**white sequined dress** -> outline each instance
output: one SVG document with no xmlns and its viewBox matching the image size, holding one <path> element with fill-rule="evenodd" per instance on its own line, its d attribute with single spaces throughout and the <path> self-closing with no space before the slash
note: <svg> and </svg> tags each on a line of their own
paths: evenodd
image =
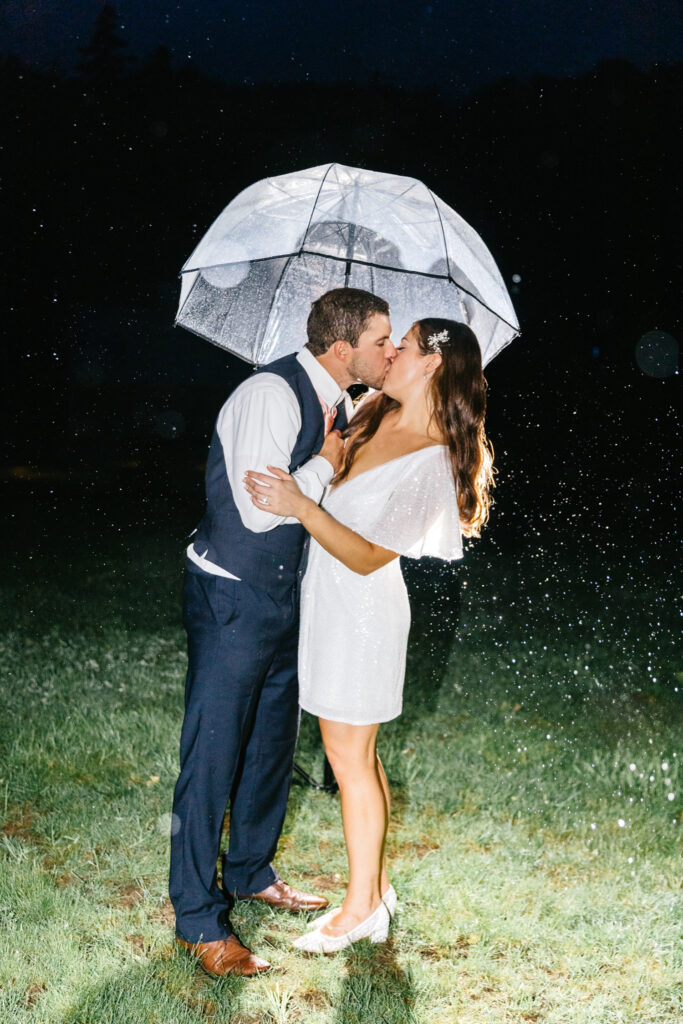
<svg viewBox="0 0 683 1024">
<path fill-rule="evenodd" d="M 302 589 L 299 665 L 300 702 L 303 709 L 324 719 L 362 725 L 388 721 L 400 715 L 411 612 L 398 558 L 365 577 L 350 570 L 312 539 Z M 329 490 L 322 503 L 330 515 L 370 541 L 408 557 L 434 556 L 449 561 L 463 556 L 456 492 L 446 446 L 436 445 L 399 457 L 341 483 Z"/>
</svg>

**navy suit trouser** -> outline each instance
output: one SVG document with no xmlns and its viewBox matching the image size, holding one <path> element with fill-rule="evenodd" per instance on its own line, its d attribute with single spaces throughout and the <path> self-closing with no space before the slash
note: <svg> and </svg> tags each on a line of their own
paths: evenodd
<svg viewBox="0 0 683 1024">
<path fill-rule="evenodd" d="M 285 817 L 299 723 L 297 667 L 298 627 L 298 592 L 291 586 L 268 592 L 241 582 L 208 574 L 188 563 L 183 596 L 183 619 L 188 638 L 188 667 L 180 748 L 180 773 L 174 793 L 169 894 L 176 913 L 176 934 L 187 942 L 214 941 L 232 933 L 229 917 L 231 892 L 256 893 L 272 884 L 278 877 L 271 864 Z M 218 887 L 217 868 L 223 823 L 228 803 L 230 807 L 229 845 L 223 857 L 223 890 Z"/>
</svg>

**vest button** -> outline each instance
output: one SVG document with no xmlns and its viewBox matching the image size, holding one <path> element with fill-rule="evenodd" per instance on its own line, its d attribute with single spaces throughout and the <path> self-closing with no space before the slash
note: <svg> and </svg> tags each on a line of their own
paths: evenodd
<svg viewBox="0 0 683 1024">
<path fill-rule="evenodd" d="M 281 565 L 279 566 L 279 570 L 283 570 L 285 566 Z"/>
</svg>

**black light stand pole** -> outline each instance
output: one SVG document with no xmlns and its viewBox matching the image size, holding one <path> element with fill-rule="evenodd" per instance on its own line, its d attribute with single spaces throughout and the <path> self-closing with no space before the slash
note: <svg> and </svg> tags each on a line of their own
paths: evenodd
<svg viewBox="0 0 683 1024">
<path fill-rule="evenodd" d="M 329 762 L 325 756 L 324 760 L 323 777 L 323 783 L 318 782 L 295 762 L 293 766 L 294 771 L 309 785 L 317 790 L 333 794 L 337 792 L 338 786 Z"/>
</svg>

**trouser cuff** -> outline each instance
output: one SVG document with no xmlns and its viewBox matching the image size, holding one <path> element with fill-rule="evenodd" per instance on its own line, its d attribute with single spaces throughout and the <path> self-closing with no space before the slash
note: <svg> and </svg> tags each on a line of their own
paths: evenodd
<svg viewBox="0 0 683 1024">
<path fill-rule="evenodd" d="M 255 873 L 239 874 L 233 873 L 225 865 L 223 872 L 223 886 L 224 892 L 232 894 L 237 893 L 241 896 L 257 894 L 270 886 L 279 880 L 279 875 L 272 865 L 268 865 Z"/>
</svg>

